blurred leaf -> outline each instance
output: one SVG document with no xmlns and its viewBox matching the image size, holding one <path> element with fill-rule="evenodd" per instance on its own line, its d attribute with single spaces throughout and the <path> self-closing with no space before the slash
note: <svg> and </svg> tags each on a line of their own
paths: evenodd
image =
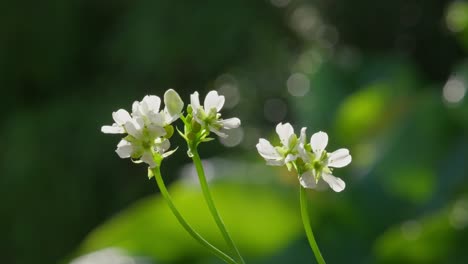
<svg viewBox="0 0 468 264">
<path fill-rule="evenodd" d="M 467 234 L 468 216 L 468 199 L 465 197 L 458 200 L 435 213 L 417 220 L 410 220 L 391 228 L 378 239 L 375 246 L 376 255 L 380 263 L 466 263 L 466 254 L 457 249 L 459 243 L 463 241 Z"/>
<path fill-rule="evenodd" d="M 344 99 L 337 109 L 335 124 L 335 128 L 342 141 L 351 144 L 366 142 L 372 139 L 379 139 L 388 135 L 395 127 L 407 111 L 414 96 L 412 93 L 420 86 L 419 74 L 413 65 L 406 60 L 398 57 L 379 56 L 373 57 L 370 56 L 365 58 L 364 62 L 359 71 L 355 74 L 354 79 L 359 89 Z"/>
<path fill-rule="evenodd" d="M 375 84 L 359 91 L 348 97 L 341 106 L 338 111 L 336 120 L 337 126 L 337 131 L 346 136 L 348 142 L 356 142 L 363 139 L 365 137 L 376 133 L 385 117 L 385 112 L 389 97 L 386 92 L 387 88 L 384 84 Z"/>
<path fill-rule="evenodd" d="M 427 201 L 431 196 L 435 189 L 436 185 L 436 176 L 433 171 L 426 167 L 418 167 L 418 165 L 406 168 L 397 168 L 393 171 L 392 171 L 388 177 L 385 177 L 385 187 L 390 189 L 392 193 L 396 194 L 409 200 L 415 203 L 419 203 Z"/>
<path fill-rule="evenodd" d="M 292 239 L 296 239 L 301 230 L 301 223 L 298 208 L 279 196 L 271 186 L 265 185 L 243 184 L 220 184 L 212 184 L 212 190 L 218 208 L 230 232 L 244 255 L 252 257 L 271 254 L 277 250 L 286 246 Z M 119 247 L 136 254 L 150 256 L 156 259 L 167 261 L 196 258 L 210 254 L 194 241 L 181 227 L 160 196 L 154 196 L 143 200 L 130 207 L 99 227 L 89 235 L 79 250 L 80 254 L 108 247 Z M 196 188 L 178 183 L 171 186 L 170 191 L 176 205 L 191 225 L 209 241 L 218 247 L 226 249 L 225 244 L 214 223 L 206 207 L 201 192 Z"/>
<path fill-rule="evenodd" d="M 410 221 L 402 224 L 391 229 L 380 238 L 376 244 L 377 257 L 384 263 L 440 263 L 443 256 L 447 255 L 448 251 L 451 246 L 453 233 L 451 230 L 446 213 L 439 213 L 439 214 L 417 221 Z"/>
</svg>

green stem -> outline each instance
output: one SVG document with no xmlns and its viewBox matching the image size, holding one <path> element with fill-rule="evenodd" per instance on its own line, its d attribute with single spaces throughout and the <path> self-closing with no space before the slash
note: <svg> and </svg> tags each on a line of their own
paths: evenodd
<svg viewBox="0 0 468 264">
<path fill-rule="evenodd" d="M 223 260 L 227 263 L 232 264 L 237 264 L 237 262 L 220 250 L 211 244 L 198 234 L 186 221 L 175 206 L 173 202 L 171 197 L 168 192 L 165 185 L 160 172 L 159 166 L 152 169 L 154 175 L 158 186 L 163 197 L 167 203 L 173 213 L 179 222 L 188 233 L 198 242 L 205 247 L 215 255 Z"/>
<path fill-rule="evenodd" d="M 217 210 L 210 192 L 206 178 L 201 160 L 196 147 L 191 150 L 193 155 L 192 159 L 196 168 L 202 190 L 205 200 L 212 215 L 226 242 L 229 246 L 235 253 L 240 263 L 246 264 L 227 230 L 223 221 Z"/>
<path fill-rule="evenodd" d="M 304 187 L 300 186 L 300 195 L 301 213 L 305 231 L 311 248 L 314 254 L 316 259 L 319 264 L 325 264 L 325 260 L 322 256 L 314 237 L 310 223 L 309 215 L 307 205 L 307 201 L 306 190 Z"/>
</svg>

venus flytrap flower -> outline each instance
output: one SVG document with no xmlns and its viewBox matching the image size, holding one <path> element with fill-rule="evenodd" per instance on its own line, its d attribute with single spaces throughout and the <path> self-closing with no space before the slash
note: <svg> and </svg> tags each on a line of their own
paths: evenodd
<svg viewBox="0 0 468 264">
<path fill-rule="evenodd" d="M 346 186 L 344 181 L 332 175 L 332 168 L 340 168 L 348 165 L 352 160 L 349 150 L 344 148 L 337 150 L 331 153 L 327 153 L 325 149 L 328 143 L 328 136 L 325 132 L 319 131 L 311 136 L 310 143 L 299 148 L 300 150 L 300 155 L 303 163 L 298 164 L 298 169 L 301 174 L 300 179 L 300 184 L 306 188 L 315 188 L 319 180 L 322 179 L 330 186 L 330 188 L 336 192 L 341 192 Z"/>
<path fill-rule="evenodd" d="M 256 146 L 259 153 L 266 161 L 267 165 L 278 166 L 286 165 L 289 169 L 294 168 L 297 172 L 300 184 L 300 195 L 301 213 L 306 233 L 312 250 L 318 263 L 323 264 L 325 263 L 315 240 L 310 223 L 306 200 L 306 188 L 315 188 L 319 180 L 322 179 L 336 192 L 341 192 L 345 187 L 344 181 L 332 175 L 333 168 L 340 168 L 349 164 L 352 159 L 348 149 L 339 149 L 331 153 L 327 153 L 325 149 L 328 143 L 328 135 L 324 132 L 318 132 L 312 135 L 309 143 L 306 142 L 306 128 L 302 128 L 299 139 L 295 134 L 292 127 L 289 123 L 283 124 L 281 123 L 276 126 L 276 131 L 281 141 L 281 146 L 274 147 L 270 142 L 262 138 L 259 139 L 259 143 Z"/>
<path fill-rule="evenodd" d="M 317 132 L 311 136 L 310 143 L 306 143 L 306 128 L 301 128 L 301 134 L 299 138 L 295 135 L 292 126 L 288 123 L 284 124 L 280 123 L 276 126 L 276 131 L 283 145 L 274 147 L 270 142 L 265 139 L 261 138 L 256 146 L 259 153 L 266 161 L 267 165 L 276 166 L 281 166 L 286 165 L 290 171 L 293 166 L 299 175 L 299 180 L 302 186 L 306 188 L 315 188 L 319 180 L 323 179 L 334 191 L 339 192 L 345 188 L 345 183 L 339 178 L 332 175 L 332 168 L 340 168 L 348 165 L 351 161 L 351 156 L 348 150 L 343 148 L 331 153 L 327 153 L 325 149 L 328 143 L 328 135 L 324 132 Z"/>
<path fill-rule="evenodd" d="M 103 133 L 112 134 L 122 134 L 126 133 L 124 128 L 124 124 L 132 119 L 130 115 L 127 111 L 123 109 L 116 110 L 118 111 L 112 113 L 113 118 L 115 122 L 115 123 L 110 126 L 102 126 L 101 130 Z"/>
<path fill-rule="evenodd" d="M 113 117 L 115 122 L 112 126 L 104 126 L 100 129 L 103 133 L 118 134 L 128 134 L 125 138 L 121 140 L 117 146 L 116 153 L 122 158 L 130 158 L 137 163 L 144 162 L 151 168 L 158 166 L 163 159 L 175 151 L 167 151 L 170 147 L 169 139 L 172 135 L 174 130 L 171 123 L 178 119 L 181 114 L 184 105 L 178 94 L 174 90 L 170 89 L 164 95 L 165 108 L 160 111 L 161 99 L 157 96 L 151 95 L 145 96 L 141 102 L 135 101 L 132 106 L 132 112 L 131 116 L 126 110 L 121 109 L 113 113 Z"/>
<path fill-rule="evenodd" d="M 135 101 L 132 106 L 132 112 L 131 116 L 125 109 L 120 109 L 113 113 L 114 124 L 110 126 L 104 126 L 100 129 L 103 133 L 116 134 L 128 134 L 118 143 L 116 151 L 120 158 L 132 158 L 132 161 L 139 163 L 143 162 L 149 165 L 148 172 L 148 178 L 154 177 L 163 197 L 166 201 L 170 209 L 184 229 L 198 242 L 227 263 L 232 264 L 238 264 L 233 259 L 222 251 L 212 245 L 197 233 L 186 221 L 175 206 L 166 188 L 160 172 L 160 166 L 163 159 L 172 154 L 176 150 L 168 151 L 170 144 L 169 140 L 173 134 L 174 129 L 171 124 L 181 116 L 184 104 L 179 95 L 174 90 L 170 89 L 164 93 L 164 101 L 165 105 L 164 109 L 160 110 L 161 100 L 158 96 L 150 95 L 145 96 L 142 101 Z M 184 122 L 187 118 L 183 118 Z"/>
<path fill-rule="evenodd" d="M 275 147 L 267 140 L 263 138 L 259 138 L 259 142 L 256 146 L 259 153 L 266 161 L 267 165 L 276 166 L 281 166 L 286 165 L 290 171 L 293 165 L 292 162 L 298 158 L 299 154 L 299 146 L 305 142 L 305 138 L 306 128 L 301 128 L 301 133 L 299 138 L 294 134 L 294 130 L 292 126 L 288 123 L 284 124 L 280 123 L 276 127 L 276 132 L 280 139 L 282 145 Z"/>
<path fill-rule="evenodd" d="M 204 102 L 204 106 L 200 104 L 198 92 L 194 92 L 190 97 L 191 106 L 193 119 L 203 128 L 216 134 L 221 137 L 227 137 L 225 131 L 230 129 L 239 127 L 241 122 L 238 118 L 222 119 L 219 112 L 224 105 L 225 97 L 221 95 L 218 95 L 217 91 L 212 90 L 206 96 Z"/>
</svg>

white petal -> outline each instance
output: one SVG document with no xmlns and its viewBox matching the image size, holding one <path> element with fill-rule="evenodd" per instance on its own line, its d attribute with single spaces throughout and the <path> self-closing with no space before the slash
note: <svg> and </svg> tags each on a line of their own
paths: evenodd
<svg viewBox="0 0 468 264">
<path fill-rule="evenodd" d="M 191 105 L 194 111 L 195 111 L 199 108 L 200 108 L 199 94 L 198 92 L 194 92 L 194 93 L 190 95 L 190 97 Z"/>
<path fill-rule="evenodd" d="M 229 136 L 225 133 L 224 133 L 216 128 L 212 126 L 209 126 L 209 130 L 214 133 L 220 137 L 225 138 Z"/>
<path fill-rule="evenodd" d="M 299 142 L 304 145 L 306 145 L 306 129 L 308 128 L 304 127 L 301 130 L 300 135 Z"/>
<path fill-rule="evenodd" d="M 124 128 L 116 124 L 111 125 L 113 126 L 102 126 L 101 128 L 101 132 L 109 134 L 120 134 L 125 133 L 125 132 Z"/>
<path fill-rule="evenodd" d="M 307 171 L 301 175 L 299 179 L 300 183 L 304 188 L 308 188 L 312 189 L 316 187 L 317 186 L 316 181 L 314 175 L 312 171 Z"/>
<path fill-rule="evenodd" d="M 167 132 L 166 131 L 164 128 L 164 127 L 154 124 L 151 124 L 147 125 L 147 127 L 149 136 L 154 137 L 158 137 L 166 135 Z"/>
<path fill-rule="evenodd" d="M 265 139 L 261 138 L 260 137 L 259 142 L 256 146 L 257 149 L 260 155 L 267 160 L 278 160 L 282 159 L 282 157 L 278 151 L 272 146 L 270 142 Z"/>
<path fill-rule="evenodd" d="M 131 120 L 131 116 L 130 115 L 127 111 L 123 109 L 120 109 L 115 112 L 112 113 L 113 118 L 115 122 L 119 125 L 123 125 L 124 124 L 128 121 Z"/>
<path fill-rule="evenodd" d="M 125 129 L 129 135 L 139 138 L 141 135 L 142 126 L 141 126 L 140 122 L 137 121 L 137 119 L 136 119 L 132 119 L 124 124 Z M 141 120 L 142 119 L 138 119 L 139 120 Z"/>
<path fill-rule="evenodd" d="M 178 93 L 174 90 L 173 89 L 169 89 L 164 93 L 165 112 L 168 113 L 171 118 L 168 123 L 171 123 L 177 119 L 181 113 L 184 106 L 184 104 Z"/>
<path fill-rule="evenodd" d="M 299 155 L 304 162 L 306 163 L 310 162 L 310 158 L 306 149 L 305 148 L 304 144 L 300 143 L 297 148 Z"/>
<path fill-rule="evenodd" d="M 281 166 L 285 165 L 285 161 L 281 159 L 282 160 L 266 160 L 266 164 L 270 166 Z"/>
<path fill-rule="evenodd" d="M 230 119 L 225 119 L 220 121 L 220 122 L 223 126 L 223 128 L 228 129 L 236 128 L 240 126 L 241 122 L 239 118 L 228 118 Z"/>
<path fill-rule="evenodd" d="M 224 96 L 222 96 L 218 95 L 217 91 L 213 90 L 214 91 L 210 91 L 206 96 L 204 102 L 204 108 L 206 112 L 208 112 L 213 108 L 215 108 L 218 112 L 223 107 L 225 99 Z"/>
<path fill-rule="evenodd" d="M 317 153 L 321 154 L 323 150 L 325 150 L 326 147 L 328 143 L 328 136 L 325 132 L 319 131 L 321 132 L 314 133 L 311 138 L 310 141 L 311 147 L 314 152 Z"/>
<path fill-rule="evenodd" d="M 140 160 L 144 162 L 150 166 L 150 168 L 152 168 L 156 167 L 156 164 L 153 157 L 151 152 L 147 151 L 141 156 Z"/>
<path fill-rule="evenodd" d="M 140 115 L 139 110 L 140 106 L 140 102 L 136 101 L 134 101 L 134 103 L 132 105 L 132 115 L 134 116 L 138 116 Z"/>
<path fill-rule="evenodd" d="M 336 192 L 340 192 L 344 190 L 346 185 L 344 181 L 330 174 L 324 173 L 322 173 L 322 177 L 324 181 L 328 183 L 330 187 L 331 188 Z"/>
<path fill-rule="evenodd" d="M 146 115 L 151 112 L 155 113 L 159 112 L 161 100 L 158 96 L 150 95 L 148 95 L 144 97 L 140 104 L 140 112 L 145 115 Z"/>
<path fill-rule="evenodd" d="M 131 156 L 133 149 L 131 143 L 125 140 L 122 140 L 118 143 L 116 151 L 120 158 L 128 158 Z"/>
<path fill-rule="evenodd" d="M 168 139 L 164 138 L 162 140 L 159 138 L 156 140 L 158 151 L 160 151 L 160 153 L 163 153 L 170 148 L 170 141 Z"/>
<path fill-rule="evenodd" d="M 328 166 L 338 168 L 344 167 L 351 163 L 352 159 L 351 155 L 349 155 L 349 150 L 344 148 L 335 151 L 329 155 L 328 160 Z"/>
<path fill-rule="evenodd" d="M 285 159 L 286 164 L 287 163 L 293 161 L 297 159 L 298 155 L 288 154 Z"/>
<path fill-rule="evenodd" d="M 201 119 L 199 115 L 195 114 L 195 110 L 194 113 L 193 117 L 197 123 L 198 123 L 202 126 L 205 126 L 206 124 L 206 122 L 202 119 Z"/>
<path fill-rule="evenodd" d="M 276 131 L 281 141 L 284 146 L 288 146 L 289 140 L 294 133 L 294 130 L 292 126 L 288 123 L 284 124 L 280 123 L 276 126 Z"/>
<path fill-rule="evenodd" d="M 163 127 L 166 125 L 165 122 L 165 116 L 163 112 L 157 113 L 150 112 L 147 116 L 147 117 L 151 124 L 152 124 Z"/>
</svg>

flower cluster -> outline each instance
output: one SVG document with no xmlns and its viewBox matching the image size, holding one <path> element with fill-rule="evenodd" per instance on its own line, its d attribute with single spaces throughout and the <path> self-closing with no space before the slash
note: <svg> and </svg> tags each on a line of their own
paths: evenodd
<svg viewBox="0 0 468 264">
<path fill-rule="evenodd" d="M 225 119 L 221 118 L 221 114 L 219 112 L 224 105 L 225 100 L 224 96 L 220 95 L 216 91 L 212 90 L 206 96 L 203 105 L 200 104 L 199 93 L 195 91 L 190 97 L 190 104 L 187 109 L 188 115 L 183 119 L 185 125 L 183 134 L 181 134 L 186 140 L 189 145 L 189 156 L 190 154 L 190 149 L 195 148 L 201 141 L 202 143 L 213 139 L 208 137 L 211 131 L 220 137 L 227 137 L 226 131 L 240 126 L 241 122 L 239 118 L 231 118 Z"/>
<path fill-rule="evenodd" d="M 290 171 L 293 167 L 298 174 L 301 185 L 306 188 L 315 188 L 321 178 L 337 193 L 345 189 L 345 182 L 339 178 L 332 175 L 332 168 L 340 168 L 349 164 L 352 159 L 348 149 L 342 148 L 328 154 L 325 149 L 328 143 L 328 135 L 324 132 L 318 132 L 312 135 L 308 144 L 306 141 L 306 128 L 302 128 L 299 137 L 295 134 L 292 126 L 288 123 L 284 124 L 281 123 L 277 125 L 276 130 L 281 142 L 281 146 L 274 147 L 270 142 L 265 139 L 261 138 L 256 146 L 259 153 L 266 161 L 268 165 L 277 166 L 281 166 L 286 165 Z"/>
<path fill-rule="evenodd" d="M 160 109 L 161 105 L 161 100 L 158 96 L 150 95 L 145 96 L 141 102 L 135 101 L 132 106 L 132 114 L 121 108 L 112 114 L 115 123 L 110 126 L 102 126 L 101 131 L 108 134 L 128 134 L 118 143 L 116 151 L 120 158 L 130 158 L 137 163 L 142 162 L 148 164 L 152 168 L 158 166 L 162 159 L 172 154 L 175 151 L 168 151 L 170 144 L 169 140 L 173 134 L 174 128 L 171 124 L 175 121 L 180 118 L 185 122 L 185 134 L 181 134 L 187 141 L 190 146 L 196 146 L 201 142 L 212 140 L 208 137 L 210 131 L 221 137 L 227 137 L 226 130 L 239 127 L 241 121 L 237 118 L 222 119 L 219 112 L 222 108 L 225 100 L 224 96 L 218 95 L 217 91 L 210 91 L 205 98 L 204 105 L 200 105 L 198 92 L 194 92 L 190 97 L 190 104 L 187 108 L 187 116 L 182 116 L 182 112 L 184 103 L 176 91 L 169 89 L 164 93 L 164 109 Z"/>
<path fill-rule="evenodd" d="M 170 89 L 164 93 L 164 101 L 165 105 L 164 109 L 160 110 L 161 100 L 158 96 L 151 95 L 145 96 L 141 102 L 135 101 L 132 106 L 132 111 L 131 116 L 125 109 L 120 109 L 112 114 L 115 122 L 112 126 L 104 126 L 100 129 L 103 133 L 114 134 L 128 134 L 118 143 L 116 151 L 120 158 L 131 158 L 136 162 L 145 162 L 152 168 L 157 166 L 160 161 L 175 151 L 167 151 L 170 147 L 169 138 L 172 136 L 174 129 L 171 124 L 180 117 L 184 104 L 179 95 L 174 90 Z"/>
</svg>

